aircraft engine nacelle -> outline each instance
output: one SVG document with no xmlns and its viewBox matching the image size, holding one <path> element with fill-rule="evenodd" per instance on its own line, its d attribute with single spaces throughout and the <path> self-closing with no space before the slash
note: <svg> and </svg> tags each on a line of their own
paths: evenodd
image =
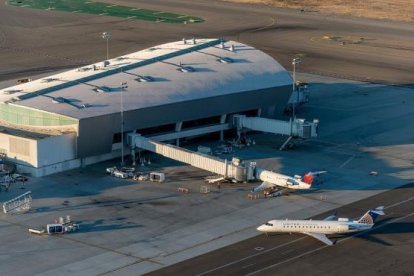
<svg viewBox="0 0 414 276">
<path fill-rule="evenodd" d="M 347 224 L 346 226 L 345 224 L 343 225 L 338 225 L 337 228 L 337 232 L 340 233 L 344 233 L 348 232 L 349 228 Z"/>
</svg>

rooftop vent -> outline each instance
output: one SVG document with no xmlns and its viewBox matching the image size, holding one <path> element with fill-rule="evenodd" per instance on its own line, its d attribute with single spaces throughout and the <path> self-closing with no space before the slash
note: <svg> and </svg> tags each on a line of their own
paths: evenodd
<svg viewBox="0 0 414 276">
<path fill-rule="evenodd" d="M 222 57 L 216 60 L 218 61 L 218 62 L 227 64 L 229 63 L 233 63 L 234 61 L 234 60 L 228 57 Z"/>
<path fill-rule="evenodd" d="M 12 103 L 20 100 L 19 99 L 19 98 L 14 97 L 4 102 L 7 104 Z"/>
<path fill-rule="evenodd" d="M 80 106 L 82 108 L 87 108 L 93 106 L 87 103 L 85 103 Z"/>
<path fill-rule="evenodd" d="M 182 40 L 184 45 L 188 44 L 187 43 L 187 41 L 184 37 Z"/>
<path fill-rule="evenodd" d="M 105 67 L 109 66 L 110 62 L 108 60 L 104 60 L 106 61 L 103 61 L 103 67 Z"/>
<path fill-rule="evenodd" d="M 102 93 L 111 92 L 111 88 L 106 86 L 99 86 L 101 87 L 97 87 L 93 89 L 95 92 Z"/>
<path fill-rule="evenodd" d="M 41 82 L 43 83 L 47 83 L 59 80 L 58 78 L 44 78 L 46 79 L 42 79 Z"/>
<path fill-rule="evenodd" d="M 10 89 L 8 90 L 4 90 L 3 93 L 8 95 L 23 91 L 24 90 L 14 89 Z"/>
<path fill-rule="evenodd" d="M 52 97 L 52 102 L 55 103 L 63 103 L 68 102 L 70 101 L 62 97 L 54 97 L 53 99 Z"/>
<path fill-rule="evenodd" d="M 78 68 L 78 70 L 76 71 L 80 72 L 84 72 L 88 71 L 95 68 L 93 68 L 94 67 L 94 65 L 92 68 L 90 67 L 86 67 Z"/>
<path fill-rule="evenodd" d="M 186 66 L 180 65 L 181 66 L 177 69 L 180 71 L 186 73 L 194 72 L 195 70 L 194 68 L 190 66 Z"/>
<path fill-rule="evenodd" d="M 154 78 L 150 76 L 137 76 L 139 77 L 135 79 L 136 81 L 141 82 L 153 82 L 154 80 Z"/>
<path fill-rule="evenodd" d="M 24 79 L 19 79 L 17 80 L 17 84 L 21 84 L 26 83 L 32 81 L 32 79 L 30 78 L 22 78 Z"/>
</svg>

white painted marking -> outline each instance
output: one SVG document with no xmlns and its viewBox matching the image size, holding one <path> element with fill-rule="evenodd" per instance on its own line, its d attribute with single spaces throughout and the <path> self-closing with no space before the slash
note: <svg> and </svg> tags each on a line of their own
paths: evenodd
<svg viewBox="0 0 414 276">
<path fill-rule="evenodd" d="M 245 266 L 241 267 L 244 268 L 245 268 L 255 265 L 255 263 L 250 263 L 252 264 L 249 264 Z"/>
<path fill-rule="evenodd" d="M 355 155 L 354 155 L 349 158 L 343 163 L 339 166 L 339 168 L 343 168 L 345 166 L 355 158 Z"/>
<path fill-rule="evenodd" d="M 231 262 L 223 265 L 201 273 L 195 275 L 199 276 L 204 275 L 221 269 L 241 262 L 277 249 L 294 243 L 309 237 L 305 236 L 294 240 L 277 246 L 254 254 Z M 267 267 L 257 271 L 251 273 L 246 275 L 253 275 L 279 265 L 301 257 L 318 251 L 330 246 L 326 245 L 315 249 L 301 254 L 273 265 Z M 366 231 L 360 232 L 353 235 L 338 242 L 338 243 L 352 238 L 372 230 L 380 228 L 390 223 L 405 219 L 410 216 L 414 215 L 414 212 L 404 217 L 396 219 L 372 228 Z M 386 207 L 383 209 L 389 209 L 399 205 L 403 204 L 412 200 L 414 200 L 414 197 L 393 204 Z M 286 251 L 284 253 L 286 254 L 290 251 Z"/>
<path fill-rule="evenodd" d="M 408 199 L 403 201 L 398 202 L 394 204 L 388 206 L 383 209 L 388 209 L 402 204 L 410 201 L 414 200 L 414 197 L 412 197 Z"/>
<path fill-rule="evenodd" d="M 359 236 L 363 234 L 371 231 L 377 229 L 381 228 L 391 223 L 392 223 L 403 220 L 409 217 L 414 215 L 414 212 L 402 217 L 392 220 L 389 221 L 365 231 L 359 232 L 353 235 L 343 239 L 340 240 L 336 243 L 340 243 L 353 238 Z"/>
<path fill-rule="evenodd" d="M 286 263 L 310 254 L 321 250 L 325 248 L 330 246 L 326 245 L 321 247 L 305 252 L 301 254 L 277 263 L 266 267 L 248 274 L 245 275 L 248 276 L 256 274 Z M 402 217 L 388 221 L 383 224 L 377 226 L 372 228 L 365 231 L 359 232 L 353 235 L 343 239 L 340 240 L 336 243 L 341 243 L 353 238 L 369 232 L 373 230 L 381 228 L 391 223 L 406 219 L 407 218 L 414 215 L 414 212 Z M 383 209 L 388 209 L 405 203 L 412 200 L 414 198 L 409 198 L 411 199 L 401 201 L 391 205 Z"/>
<path fill-rule="evenodd" d="M 262 272 L 269 269 L 280 265 L 295 259 L 301 258 L 302 257 L 320 250 L 331 246 L 325 245 L 323 246 L 310 251 L 308 251 L 299 255 L 296 255 L 296 256 L 285 260 L 275 264 L 269 266 L 259 270 L 253 272 L 245 275 L 247 276 L 257 274 L 257 273 Z"/>
<path fill-rule="evenodd" d="M 221 269 L 241 262 L 245 260 L 247 260 L 256 256 L 262 255 L 262 254 L 273 251 L 274 250 L 294 243 L 301 240 L 305 239 L 306 238 L 305 236 L 295 240 L 285 243 L 269 249 L 254 254 L 235 261 L 225 264 L 219 267 L 217 267 L 208 271 L 203 272 L 199 274 L 195 274 L 198 276 L 204 275 Z"/>
</svg>

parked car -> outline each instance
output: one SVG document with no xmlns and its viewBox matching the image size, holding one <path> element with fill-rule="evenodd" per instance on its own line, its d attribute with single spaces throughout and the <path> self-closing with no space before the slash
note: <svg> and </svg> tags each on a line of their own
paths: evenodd
<svg viewBox="0 0 414 276">
<path fill-rule="evenodd" d="M 114 171 L 113 176 L 124 179 L 128 178 L 128 173 L 127 173 L 120 171 L 116 170 L 118 171 Z"/>
<path fill-rule="evenodd" d="M 113 175 L 116 170 L 117 172 L 117 167 L 113 166 L 115 167 L 106 168 L 106 173 L 112 175 Z"/>
</svg>

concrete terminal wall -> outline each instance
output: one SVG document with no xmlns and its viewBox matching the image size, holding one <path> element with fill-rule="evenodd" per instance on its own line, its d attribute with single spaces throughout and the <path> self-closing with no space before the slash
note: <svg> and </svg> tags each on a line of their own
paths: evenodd
<svg viewBox="0 0 414 276">
<path fill-rule="evenodd" d="M 52 164 L 37 168 L 29 165 L 17 164 L 16 168 L 18 172 L 31 174 L 31 176 L 38 177 L 44 176 L 61 172 L 93 164 L 120 157 L 122 151 L 118 150 L 107 154 L 79 159 L 68 160 Z"/>
<path fill-rule="evenodd" d="M 26 164 L 30 165 L 35 167 L 38 166 L 37 152 L 37 140 L 33 139 L 16 136 L 10 134 L 4 133 L 0 133 L 0 152 L 6 154 L 7 158 L 15 163 Z"/>
<path fill-rule="evenodd" d="M 50 137 L 46 139 L 39 140 L 37 144 L 37 167 L 41 167 L 46 166 L 60 162 L 70 160 L 76 159 L 76 149 L 75 145 L 76 141 L 76 134 L 74 133 L 69 134 L 65 134 L 63 135 Z"/>
<path fill-rule="evenodd" d="M 76 134 L 74 133 L 63 134 L 58 136 L 52 136 L 40 139 L 22 137 L 4 133 L 0 133 L 0 148 L 1 152 L 6 154 L 7 159 L 15 163 L 19 171 L 30 173 L 34 175 L 38 174 L 37 170 L 40 168 L 53 166 L 54 164 L 75 159 L 76 157 Z"/>
<path fill-rule="evenodd" d="M 225 114 L 241 112 L 254 109 L 260 109 L 264 110 L 263 116 L 271 118 L 274 118 L 281 114 L 291 94 L 291 85 L 251 91 L 241 92 L 224 96 L 212 97 L 203 99 L 147 108 L 124 112 L 124 132 L 140 129 L 164 125 L 178 122 L 187 121 L 210 117 Z M 121 132 L 121 122 L 120 113 L 108 115 L 80 120 L 79 131 L 77 157 L 80 158 L 104 154 L 111 152 L 112 144 L 113 134 Z"/>
</svg>

